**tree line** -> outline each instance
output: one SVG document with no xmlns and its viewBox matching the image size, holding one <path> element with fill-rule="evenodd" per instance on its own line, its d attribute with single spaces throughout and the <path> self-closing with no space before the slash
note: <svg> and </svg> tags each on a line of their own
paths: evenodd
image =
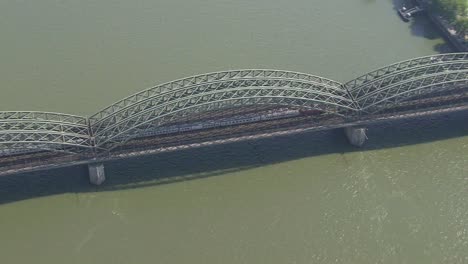
<svg viewBox="0 0 468 264">
<path fill-rule="evenodd" d="M 432 6 L 438 13 L 440 13 L 449 20 L 449 22 L 453 24 L 456 28 L 459 34 L 464 34 L 468 29 L 468 24 L 467 9 L 468 7 L 467 0 L 431 0 Z"/>
</svg>

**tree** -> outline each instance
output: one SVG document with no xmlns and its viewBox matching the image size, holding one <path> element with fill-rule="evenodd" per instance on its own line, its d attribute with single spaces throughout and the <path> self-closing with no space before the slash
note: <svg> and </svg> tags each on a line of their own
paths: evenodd
<svg viewBox="0 0 468 264">
<path fill-rule="evenodd" d="M 457 19 L 461 17 L 466 17 L 467 13 L 467 1 L 465 0 L 433 0 L 433 5 L 436 10 L 437 11 L 443 14 L 448 20 L 452 22 L 456 22 Z"/>
<path fill-rule="evenodd" d="M 455 27 L 456 27 L 459 34 L 460 35 L 464 35 L 465 33 L 468 29 L 468 18 L 466 17 L 461 17 L 457 19 L 455 23 Z"/>
</svg>

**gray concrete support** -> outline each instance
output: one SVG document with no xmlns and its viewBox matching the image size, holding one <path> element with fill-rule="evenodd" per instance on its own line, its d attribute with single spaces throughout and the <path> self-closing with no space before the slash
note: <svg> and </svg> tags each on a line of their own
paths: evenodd
<svg viewBox="0 0 468 264">
<path fill-rule="evenodd" d="M 367 140 L 366 131 L 367 129 L 364 127 L 346 127 L 345 129 L 345 133 L 351 145 L 359 147 L 362 147 Z"/>
<path fill-rule="evenodd" d="M 89 178 L 91 183 L 95 185 L 99 185 L 103 183 L 105 180 L 105 175 L 104 164 L 102 163 L 90 163 L 89 165 L 88 163 Z"/>
</svg>

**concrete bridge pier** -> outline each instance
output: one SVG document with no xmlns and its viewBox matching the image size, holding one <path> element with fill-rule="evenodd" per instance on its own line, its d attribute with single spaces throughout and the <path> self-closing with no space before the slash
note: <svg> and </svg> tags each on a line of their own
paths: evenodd
<svg viewBox="0 0 468 264">
<path fill-rule="evenodd" d="M 105 180 L 105 175 L 104 164 L 102 163 L 89 163 L 88 166 L 89 175 L 90 183 L 95 184 L 93 185 L 98 185 L 102 184 Z"/>
<path fill-rule="evenodd" d="M 359 147 L 362 147 L 367 140 L 366 130 L 368 130 L 364 127 L 346 127 L 344 131 L 345 131 L 345 135 L 346 135 L 351 145 Z"/>
</svg>

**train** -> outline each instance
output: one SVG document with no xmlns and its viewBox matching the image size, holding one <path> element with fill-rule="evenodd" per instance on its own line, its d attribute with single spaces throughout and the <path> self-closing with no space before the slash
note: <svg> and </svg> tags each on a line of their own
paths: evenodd
<svg viewBox="0 0 468 264">
<path fill-rule="evenodd" d="M 144 131 L 136 131 L 135 137 L 146 137 L 171 134 L 201 130 L 219 127 L 223 127 L 244 124 L 252 123 L 271 120 L 287 118 L 299 116 L 305 114 L 298 110 L 293 110 L 289 109 L 287 110 L 279 111 L 258 115 L 257 115 L 229 118 L 212 121 L 208 121 L 195 123 L 184 125 L 177 125 L 164 127 L 156 129 L 152 129 Z"/>
<path fill-rule="evenodd" d="M 195 123 L 184 125 L 176 125 L 164 127 L 156 129 L 143 130 L 137 131 L 133 134 L 135 138 L 140 137 L 147 137 L 172 134 L 186 132 L 201 130 L 219 127 L 223 127 L 244 124 L 252 123 L 271 120 L 295 117 L 299 116 L 314 115 L 318 115 L 323 113 L 323 111 L 315 109 L 303 109 L 295 110 L 289 109 L 279 110 L 273 112 L 267 113 L 260 115 L 255 114 L 250 116 L 236 117 L 223 119 L 212 121 L 208 121 Z"/>
</svg>

